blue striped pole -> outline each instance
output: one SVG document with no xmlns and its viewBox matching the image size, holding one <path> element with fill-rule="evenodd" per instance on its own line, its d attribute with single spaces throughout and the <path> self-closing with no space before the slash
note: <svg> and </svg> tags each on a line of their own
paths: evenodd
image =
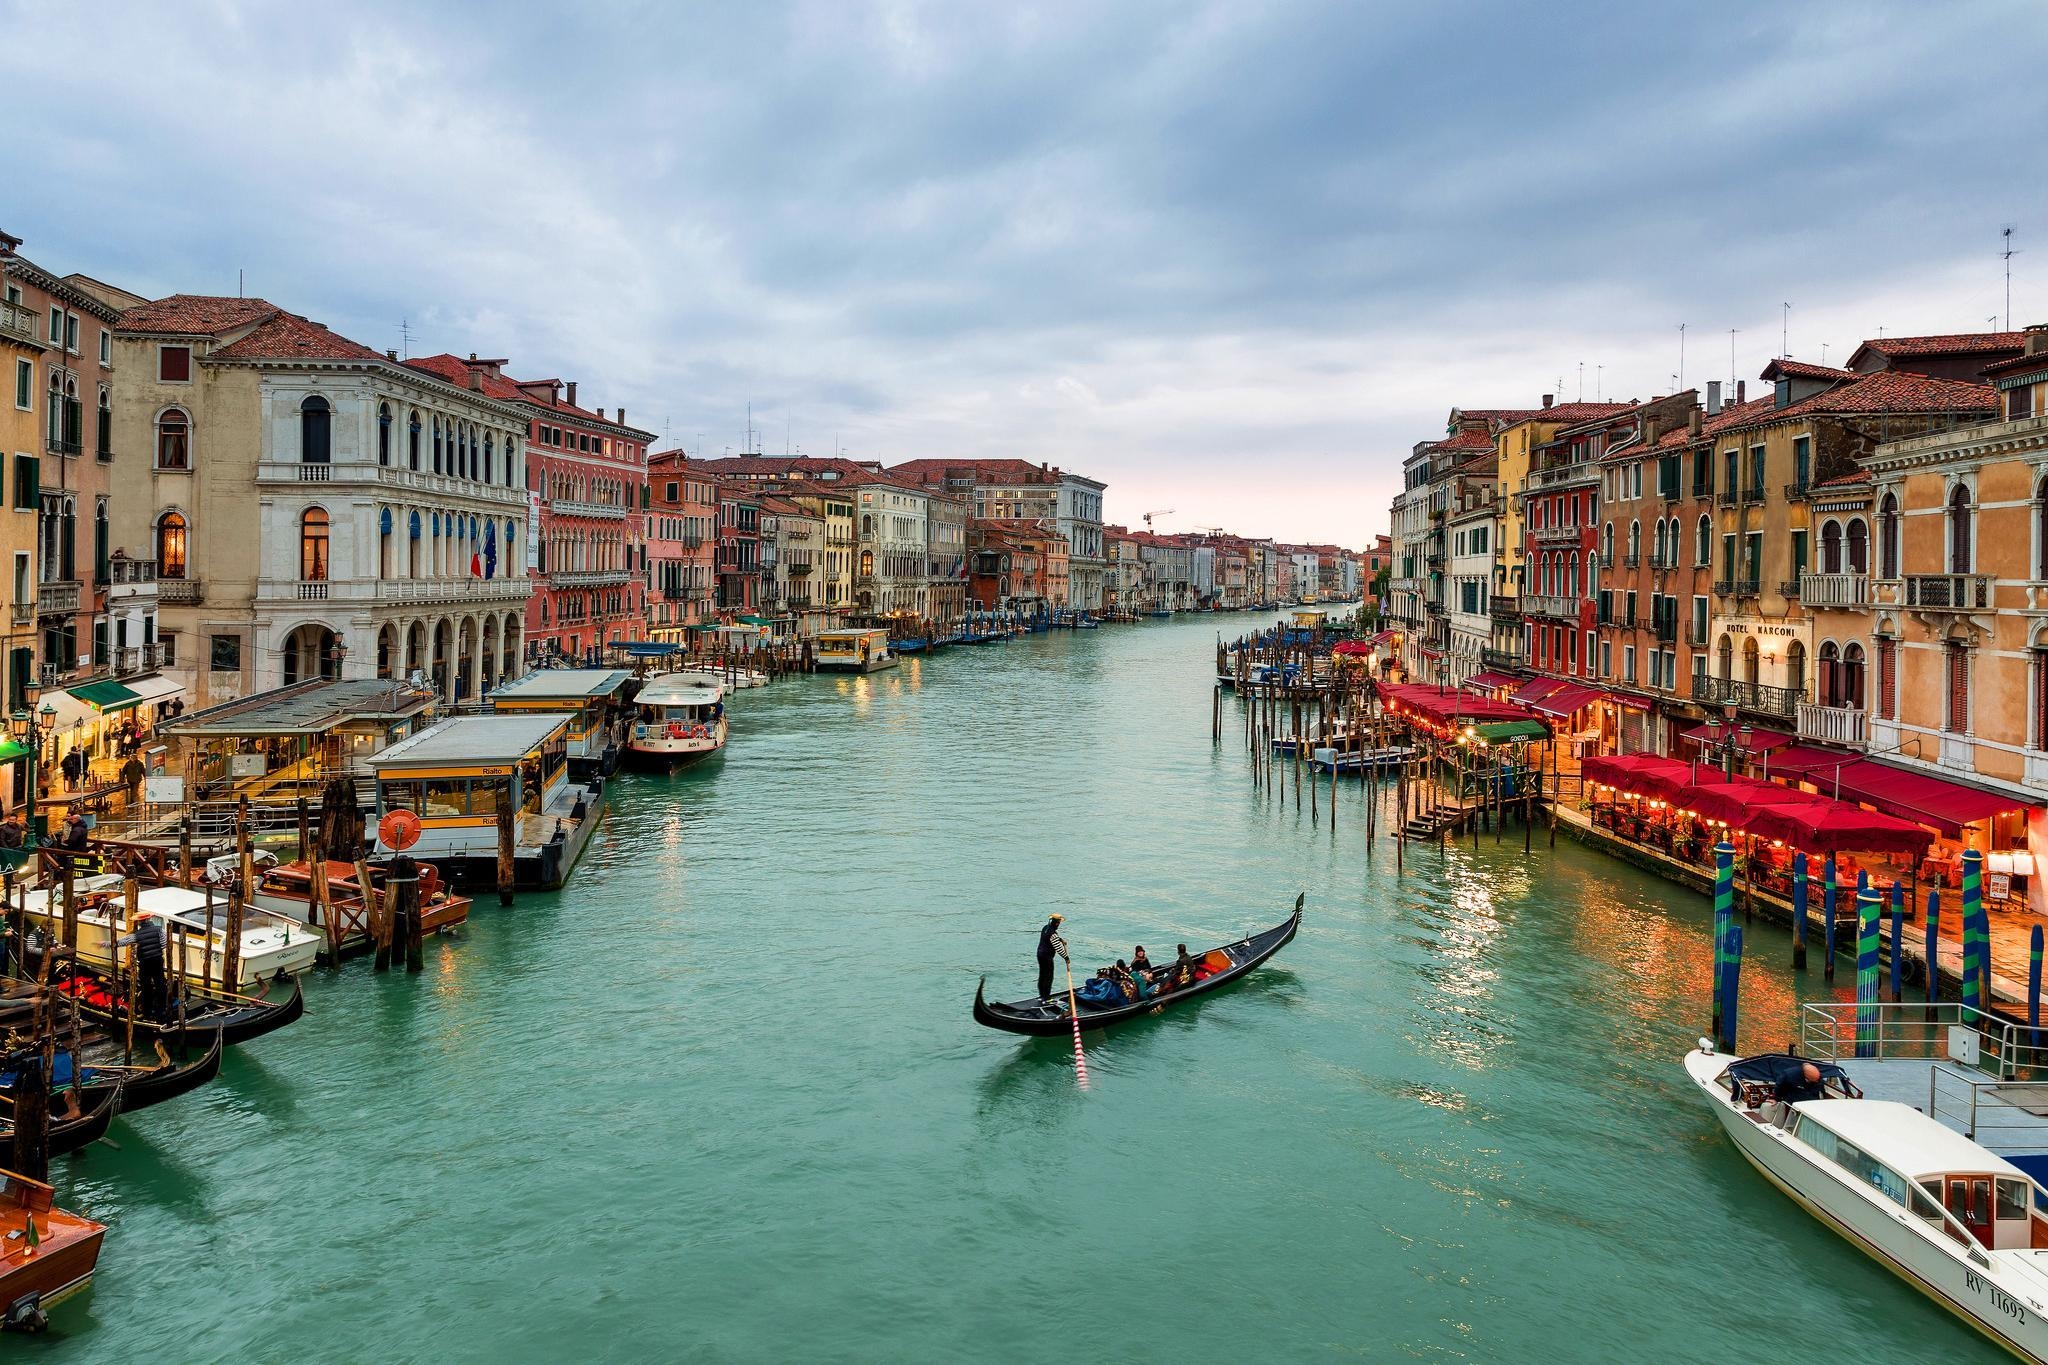
<svg viewBox="0 0 2048 1365">
<path fill-rule="evenodd" d="M 2031 1046 L 2038 1050 L 2041 1046 L 2040 1025 L 2040 1013 L 2044 935 L 2042 926 L 2037 923 L 2031 928 L 2029 961 L 2028 1010 Z"/>
<path fill-rule="evenodd" d="M 1836 917 L 1838 889 L 1838 877 L 1835 857 L 1831 852 L 1824 862 L 1823 911 L 1825 942 L 1824 979 L 1833 981 L 1835 974 Z"/>
<path fill-rule="evenodd" d="M 1963 870 L 1962 902 L 1964 945 L 1964 1004 L 1974 1010 L 1984 1010 L 1989 1004 L 1987 987 L 1989 975 L 1988 929 L 1982 899 L 1982 852 L 1969 848 L 1962 856 Z"/>
<path fill-rule="evenodd" d="M 1903 890 L 1895 882 L 1891 907 L 1889 959 L 1889 1001 L 1902 1002 Z"/>
<path fill-rule="evenodd" d="M 1733 1051 L 1731 1031 L 1726 1025 L 1726 982 L 1729 971 L 1728 946 L 1733 917 L 1733 849 L 1725 840 L 1714 846 L 1715 863 L 1713 939 L 1714 943 L 1713 976 L 1713 1035 L 1723 1050 Z"/>
<path fill-rule="evenodd" d="M 1939 960 L 1940 906 L 1938 891 L 1931 889 L 1927 892 L 1925 951 L 1927 970 L 1927 999 L 1930 1004 L 1939 1002 Z"/>
<path fill-rule="evenodd" d="M 1742 959 L 1743 931 L 1741 926 L 1731 923 L 1728 933 L 1727 962 L 1724 974 L 1724 997 L 1722 1016 L 1725 1031 L 1720 1041 L 1721 1050 L 1732 1054 L 1736 1051 L 1738 1030 L 1739 994 Z"/>
<path fill-rule="evenodd" d="M 1874 1057 L 1877 1053 L 1879 970 L 1879 947 L 1878 924 L 1880 904 L 1878 894 L 1866 884 L 1858 893 L 1857 914 L 1856 1055 L 1860 1058 Z"/>
<path fill-rule="evenodd" d="M 1807 965 L 1807 926 L 1809 897 L 1808 874 L 1808 855 L 1801 850 L 1794 855 L 1793 904 L 1793 968 L 1804 971 Z"/>
</svg>

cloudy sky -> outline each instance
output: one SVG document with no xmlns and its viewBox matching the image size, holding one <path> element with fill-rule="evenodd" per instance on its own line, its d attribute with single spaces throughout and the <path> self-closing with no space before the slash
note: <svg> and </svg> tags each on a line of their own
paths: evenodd
<svg viewBox="0 0 2048 1365">
<path fill-rule="evenodd" d="M 2015 227 L 2014 320 L 2048 320 L 2048 217 L 2029 142 L 2048 8 L 2035 3 L 1717 5 L 1408 3 L 812 4 L 61 6 L 0 0 L 9 67 L 9 193 L 0 222 L 46 267 L 89 272 L 145 294 L 249 290 L 372 345 L 466 352 L 511 356 L 515 374 L 579 379 L 582 398 L 713 455 L 741 448 L 751 403 L 761 449 L 881 459 L 1014 454 L 1106 478 L 1112 520 L 1172 508 L 1159 524 L 1358 543 L 1384 526 L 1401 456 L 1454 406 L 1532 405 L 1541 392 L 1642 398 L 1674 387 L 1685 323 L 1685 383 L 1756 373 L 1787 337 L 1792 355 L 1839 360 L 1866 334 L 1979 328 L 2006 309 L 2000 229 Z"/>
</svg>

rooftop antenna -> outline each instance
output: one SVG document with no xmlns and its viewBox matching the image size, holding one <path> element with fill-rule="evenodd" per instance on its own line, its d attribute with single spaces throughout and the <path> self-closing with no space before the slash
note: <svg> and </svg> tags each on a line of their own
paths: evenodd
<svg viewBox="0 0 2048 1365">
<path fill-rule="evenodd" d="M 1674 377 L 1674 391 L 1682 390 L 1684 366 L 1686 324 L 1682 322 L 1678 325 L 1679 337 L 1679 360 L 1677 373 Z"/>
<path fill-rule="evenodd" d="M 1732 393 L 1737 378 L 1736 339 L 1739 329 L 1729 329 L 1730 343 L 1730 365 L 1729 388 Z"/>
<path fill-rule="evenodd" d="M 1583 377 L 1584 363 L 1579 361 L 1578 368 L 1577 395 L 1576 401 L 1583 402 Z"/>
<path fill-rule="evenodd" d="M 1789 347 L 1788 343 L 1789 331 L 1789 311 L 1792 305 L 1788 302 L 1781 304 L 1781 357 L 1789 358 Z"/>
<path fill-rule="evenodd" d="M 1596 366 L 1596 402 L 1604 401 L 1604 364 Z"/>
<path fill-rule="evenodd" d="M 2001 256 L 2004 263 L 2005 279 L 2005 330 L 2010 330 L 2012 313 L 2011 306 L 2011 258 L 2016 252 L 2012 244 L 2014 228 L 2011 224 L 2001 229 L 2004 246 Z"/>
<path fill-rule="evenodd" d="M 403 317 L 399 329 L 401 333 L 402 344 L 401 351 L 401 358 L 409 358 L 409 342 L 410 338 L 409 319 Z"/>
<path fill-rule="evenodd" d="M 243 268 L 238 268 L 237 298 L 245 297 L 244 287 L 244 272 Z M 2009 309 L 2009 263 L 2008 265 L 2008 311 Z M 2008 239 L 2011 231 L 2008 227 L 2007 232 Z"/>
<path fill-rule="evenodd" d="M 785 412 L 785 458 L 789 458 L 791 451 L 791 439 L 792 419 L 788 409 L 786 407 Z"/>
<path fill-rule="evenodd" d="M 1827 360 L 1828 343 L 1823 342 L 1820 347 L 1821 364 L 1825 367 Z"/>
</svg>

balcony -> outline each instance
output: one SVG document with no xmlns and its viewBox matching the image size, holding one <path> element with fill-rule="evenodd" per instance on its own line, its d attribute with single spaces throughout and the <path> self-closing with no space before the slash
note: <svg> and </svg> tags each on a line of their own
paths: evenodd
<svg viewBox="0 0 2048 1365">
<path fill-rule="evenodd" d="M 1446 556 L 1440 551 L 1432 550 L 1426 554 L 1426 565 L 1432 569 L 1441 569 L 1445 564 Z"/>
<path fill-rule="evenodd" d="M 1483 668 L 1496 669 L 1509 669 L 1522 667 L 1524 661 L 1519 651 L 1483 647 L 1480 651 L 1480 660 Z"/>
<path fill-rule="evenodd" d="M 1718 505 L 1722 507 L 1735 507 L 1738 503 L 1738 493 L 1731 488 L 1720 492 L 1717 498 Z"/>
<path fill-rule="evenodd" d="M 1746 505 L 1760 504 L 1766 501 L 1766 491 L 1764 487 L 1758 486 L 1751 486 L 1742 490 L 1741 495 L 1741 502 Z"/>
<path fill-rule="evenodd" d="M 1655 639 L 1662 643 L 1675 643 L 1678 634 L 1676 618 L 1667 618 L 1652 622 Z"/>
<path fill-rule="evenodd" d="M 67 440 L 57 436 L 46 436 L 45 445 L 46 452 L 62 456 L 76 456 L 82 453 L 82 446 L 78 441 Z"/>
<path fill-rule="evenodd" d="M 14 626 L 18 627 L 32 624 L 35 618 L 36 608 L 34 602 L 22 601 L 17 601 L 12 604 L 11 620 Z"/>
<path fill-rule="evenodd" d="M 1525 614 L 1577 621 L 1580 614 L 1581 598 L 1567 596 L 1524 594 L 1523 600 Z"/>
<path fill-rule="evenodd" d="M 523 572 L 511 576 L 489 579 L 470 578 L 379 580 L 374 582 L 368 595 L 379 603 L 418 603 L 476 601 L 500 603 L 525 602 L 533 592 L 532 582 Z M 345 590 L 354 589 L 360 585 L 335 585 Z"/>
<path fill-rule="evenodd" d="M 1523 618 L 1522 601 L 1518 595 L 1496 595 L 1489 600 L 1488 615 L 1492 620 L 1507 622 L 1518 622 Z"/>
<path fill-rule="evenodd" d="M 1784 486 L 1785 497 L 1790 501 L 1804 501 L 1810 496 L 1811 486 L 1808 482 L 1793 482 Z"/>
<path fill-rule="evenodd" d="M 159 604 L 169 605 L 189 605 L 202 603 L 204 599 L 204 586 L 202 581 L 183 577 L 171 578 L 158 577 L 156 581 Z"/>
<path fill-rule="evenodd" d="M 82 585 L 76 581 L 48 581 L 37 584 L 36 612 L 39 616 L 75 614 L 80 608 Z"/>
<path fill-rule="evenodd" d="M 1800 738 L 1847 746 L 1862 747 L 1869 742 L 1869 715 L 1862 708 L 1826 706 L 1801 701 L 1797 706 L 1797 733 Z"/>
<path fill-rule="evenodd" d="M 1905 577 L 1906 605 L 1912 609 L 1963 612 L 1991 610 L 1991 577 L 1980 575 L 1945 574 L 1941 575 L 1909 575 Z"/>
<path fill-rule="evenodd" d="M 350 463 L 311 464 L 281 461 L 259 462 L 256 479 L 259 485 L 339 484 L 366 490 L 379 489 L 466 499 L 525 509 L 528 492 L 522 487 L 510 487 L 424 471 L 378 465 Z"/>
<path fill-rule="evenodd" d="M 543 509 L 556 515 L 615 520 L 626 519 L 628 509 L 622 505 L 616 505 L 564 499 L 543 503 Z"/>
<path fill-rule="evenodd" d="M 1797 585 L 1797 596 L 1807 607 L 1866 608 L 1871 605 L 1871 580 L 1867 573 L 1810 572 L 1802 574 Z"/>
<path fill-rule="evenodd" d="M 1622 566 L 1631 569 L 1640 567 L 1642 557 L 1639 551 L 1626 552 L 1622 557 Z"/>
<path fill-rule="evenodd" d="M 1598 614 L 1597 624 L 1606 628 L 1631 631 L 1647 627 L 1647 622 L 1622 612 L 1609 611 Z"/>
<path fill-rule="evenodd" d="M 1556 525 L 1532 529 L 1529 533 L 1530 539 L 1539 544 L 1578 544 L 1582 537 L 1582 528 L 1576 525 Z"/>
<path fill-rule="evenodd" d="M 547 576 L 550 587 L 558 588 L 580 588 L 618 586 L 629 582 L 633 576 L 631 571 L 623 569 L 609 570 L 561 571 L 551 573 Z"/>
<path fill-rule="evenodd" d="M 1732 702 L 1741 710 L 1790 719 L 1794 718 L 1801 694 L 1792 690 L 1736 680 L 1696 675 L 1692 681 L 1691 699 L 1704 704 L 1721 705 Z"/>
<path fill-rule="evenodd" d="M 1593 481 L 1597 475 L 1597 468 L 1589 463 L 1556 466 L 1537 471 L 1530 476 L 1530 485 L 1538 487 L 1552 487 L 1572 483 Z"/>
<path fill-rule="evenodd" d="M 1713 494 L 1713 489 L 1710 481 L 1700 480 L 1695 480 L 1691 487 L 1691 495 L 1695 498 L 1710 498 Z"/>
<path fill-rule="evenodd" d="M 42 344 L 37 331 L 38 317 L 35 312 L 11 303 L 0 303 L 0 337 L 40 348 Z"/>
<path fill-rule="evenodd" d="M 1707 643 L 1708 635 L 1707 628 L 1702 624 L 1696 623 L 1689 627 L 1687 634 L 1687 643 L 1695 648 L 1704 648 Z"/>
<path fill-rule="evenodd" d="M 162 645 L 158 642 L 146 645 L 120 647 L 112 650 L 112 663 L 115 676 L 125 676 L 153 671 L 161 667 L 164 662 Z"/>
</svg>

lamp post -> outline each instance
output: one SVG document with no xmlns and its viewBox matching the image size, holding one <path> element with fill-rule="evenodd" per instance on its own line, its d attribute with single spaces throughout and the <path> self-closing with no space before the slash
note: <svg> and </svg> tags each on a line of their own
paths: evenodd
<svg viewBox="0 0 2048 1365">
<path fill-rule="evenodd" d="M 8 720 L 12 734 L 28 751 L 28 772 L 25 812 L 29 839 L 33 841 L 35 830 L 35 803 L 40 780 L 41 749 L 44 737 L 53 731 L 56 712 L 54 706 L 45 700 L 33 714 L 29 708 L 35 708 L 42 692 L 41 684 L 32 677 L 24 682 L 23 692 L 28 707 L 14 710 Z"/>
</svg>

